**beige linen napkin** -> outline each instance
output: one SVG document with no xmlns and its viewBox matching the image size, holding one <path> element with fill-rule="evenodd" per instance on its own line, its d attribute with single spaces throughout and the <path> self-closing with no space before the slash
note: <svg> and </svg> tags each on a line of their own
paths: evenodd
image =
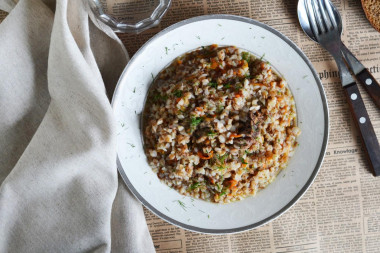
<svg viewBox="0 0 380 253">
<path fill-rule="evenodd" d="M 131 195 L 118 178 L 116 166 L 116 148 L 115 121 L 105 87 L 110 95 L 128 58 L 125 49 L 112 31 L 100 24 L 95 25 L 89 18 L 85 2 L 78 0 L 43 1 L 39 0 L 21 0 L 16 4 L 10 0 L 0 0 L 0 8 L 10 12 L 0 27 L 0 252 L 154 252 L 153 244 L 147 228 L 141 205 Z"/>
</svg>

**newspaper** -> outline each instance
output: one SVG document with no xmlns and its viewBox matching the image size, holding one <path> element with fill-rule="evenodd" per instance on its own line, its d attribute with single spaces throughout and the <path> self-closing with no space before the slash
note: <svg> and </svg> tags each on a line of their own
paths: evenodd
<svg viewBox="0 0 380 253">
<path fill-rule="evenodd" d="M 249 17 L 268 24 L 287 36 L 301 48 L 312 62 L 324 86 L 328 98 L 330 117 L 330 137 L 328 149 L 321 169 L 314 183 L 303 197 L 285 214 L 268 224 L 250 231 L 231 235 L 206 235 L 187 231 L 167 223 L 144 208 L 145 215 L 157 252 L 164 253 L 201 252 L 282 252 L 380 252 L 380 179 L 372 176 L 362 148 L 359 136 L 351 117 L 340 82 L 336 65 L 331 56 L 317 44 L 309 40 L 300 28 L 297 18 L 297 0 L 269 0 L 265 1 L 253 0 L 173 0 L 171 7 L 159 26 L 137 35 L 119 34 L 131 56 L 151 37 L 165 27 L 187 18 L 208 14 L 231 14 Z M 370 71 L 380 82 L 380 34 L 372 28 L 366 19 L 359 0 L 332 0 L 342 14 L 344 30 L 343 40 L 347 46 Z M 380 136 L 380 111 L 372 102 L 364 90 L 359 87 L 377 135 Z M 0 21 L 6 14 L 0 12 Z"/>
</svg>

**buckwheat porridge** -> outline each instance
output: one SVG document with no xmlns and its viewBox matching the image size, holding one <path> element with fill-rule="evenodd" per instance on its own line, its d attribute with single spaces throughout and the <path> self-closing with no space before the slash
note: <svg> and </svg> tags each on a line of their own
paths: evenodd
<svg viewBox="0 0 380 253">
<path fill-rule="evenodd" d="M 161 181 L 184 195 L 219 203 L 225 203 L 240 200 L 250 195 L 254 195 L 273 181 L 281 169 L 285 168 L 297 144 L 296 137 L 300 134 L 300 130 L 296 125 L 296 112 L 294 99 L 284 79 L 274 73 L 269 63 L 262 61 L 251 54 L 233 46 L 224 47 L 212 46 L 203 47 L 179 57 L 158 75 L 149 93 L 145 107 L 143 125 L 145 150 L 150 165 Z"/>
</svg>

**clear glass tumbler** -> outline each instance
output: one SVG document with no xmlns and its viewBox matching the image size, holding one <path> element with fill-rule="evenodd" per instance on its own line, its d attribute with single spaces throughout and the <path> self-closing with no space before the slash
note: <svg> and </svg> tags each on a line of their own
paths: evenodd
<svg viewBox="0 0 380 253">
<path fill-rule="evenodd" d="M 169 8 L 172 0 L 88 0 L 91 10 L 98 19 L 110 27 L 116 32 L 139 33 L 152 27 L 157 26 L 164 15 Z"/>
</svg>

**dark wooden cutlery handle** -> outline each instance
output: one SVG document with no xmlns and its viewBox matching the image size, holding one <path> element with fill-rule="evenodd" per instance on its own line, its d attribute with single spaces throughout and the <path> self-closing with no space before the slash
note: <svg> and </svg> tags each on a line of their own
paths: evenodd
<svg viewBox="0 0 380 253">
<path fill-rule="evenodd" d="M 367 92 L 371 97 L 376 105 L 380 108 L 380 86 L 378 82 L 376 80 L 370 73 L 367 69 L 365 69 L 355 76 L 357 77 L 357 79 L 363 86 Z"/>
<path fill-rule="evenodd" d="M 346 96 L 350 109 L 352 115 L 356 125 L 360 133 L 361 137 L 370 166 L 373 171 L 375 176 L 380 176 L 380 146 L 372 125 L 356 83 L 353 83 L 344 87 Z"/>
</svg>

